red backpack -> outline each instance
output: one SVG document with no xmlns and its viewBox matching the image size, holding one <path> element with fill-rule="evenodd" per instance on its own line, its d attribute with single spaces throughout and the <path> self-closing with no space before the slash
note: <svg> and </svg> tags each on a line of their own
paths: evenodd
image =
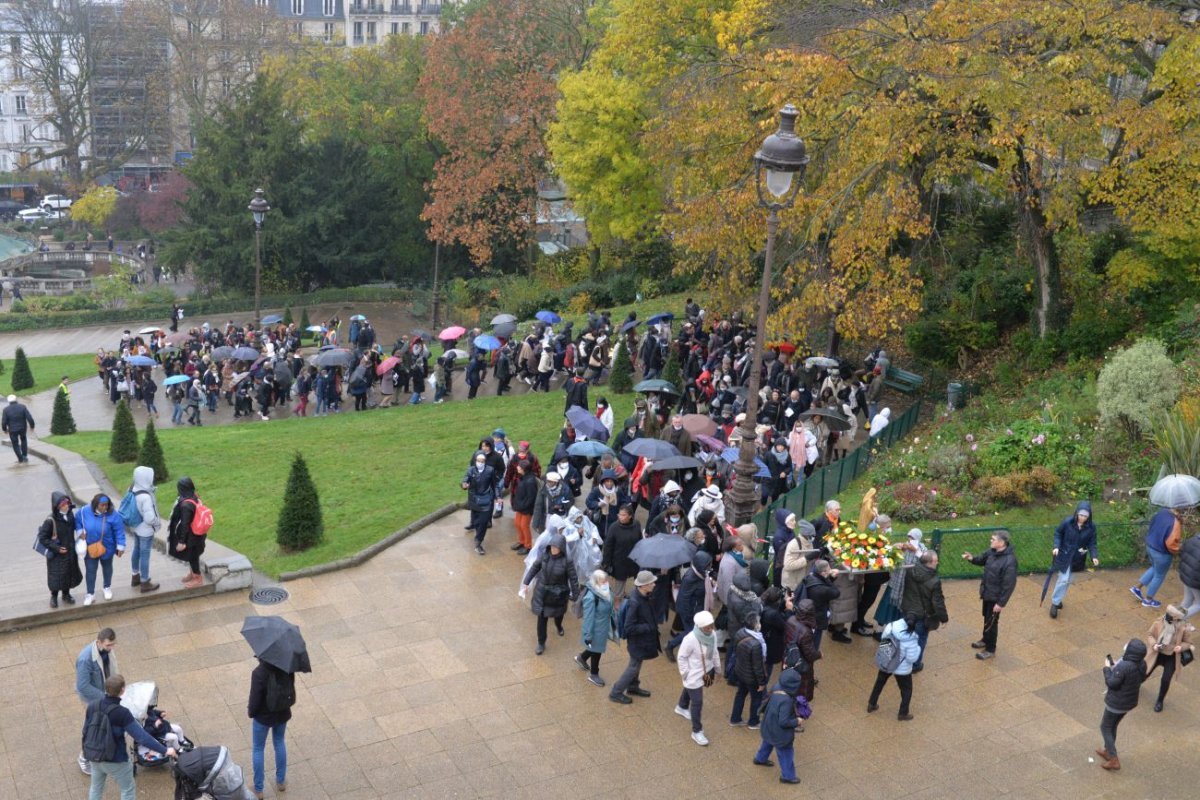
<svg viewBox="0 0 1200 800">
<path fill-rule="evenodd" d="M 206 535 L 213 525 L 213 514 L 211 509 L 205 505 L 197 498 L 189 498 L 186 502 L 191 502 L 195 507 L 193 518 L 191 525 L 191 531 L 194 535 L 201 536 Z"/>
</svg>

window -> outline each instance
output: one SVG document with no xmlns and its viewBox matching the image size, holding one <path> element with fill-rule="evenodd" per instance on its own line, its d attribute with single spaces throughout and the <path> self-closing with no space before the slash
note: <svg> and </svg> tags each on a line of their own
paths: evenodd
<svg viewBox="0 0 1200 800">
<path fill-rule="evenodd" d="M 256 5 L 260 8 L 268 8 L 270 0 L 256 0 Z"/>
<path fill-rule="evenodd" d="M 393 21 L 390 25 L 390 35 L 397 35 L 399 32 L 399 23 Z"/>
<path fill-rule="evenodd" d="M 300 16 L 304 14 L 304 0 L 292 0 L 291 5 L 293 15 Z"/>
<path fill-rule="evenodd" d="M 15 98 L 15 114 L 27 114 L 26 97 L 22 95 L 17 95 Z"/>
<path fill-rule="evenodd" d="M 376 40 L 376 23 L 372 21 L 367 23 L 367 41 L 373 44 Z"/>
<path fill-rule="evenodd" d="M 13 66 L 13 75 L 16 80 L 24 80 L 24 64 L 18 61 L 14 61 Z"/>
<path fill-rule="evenodd" d="M 333 16 L 335 12 L 335 0 L 323 0 L 323 16 Z"/>
<path fill-rule="evenodd" d="M 411 26 L 409 22 L 403 22 L 401 27 L 402 33 L 406 35 L 410 34 L 411 30 Z"/>
<path fill-rule="evenodd" d="M 325 22 L 323 28 L 323 39 L 326 44 L 332 43 L 334 39 L 336 31 L 335 23 Z"/>
<path fill-rule="evenodd" d="M 13 55 L 20 55 L 22 51 L 21 39 L 17 36 L 11 37 L 9 42 L 10 50 Z"/>
<path fill-rule="evenodd" d="M 221 82 L 222 92 L 223 96 L 228 96 L 232 91 L 232 79 L 229 77 L 222 77 Z"/>
<path fill-rule="evenodd" d="M 355 44 L 361 44 L 363 40 L 363 24 L 360 20 L 353 23 L 353 39 Z"/>
<path fill-rule="evenodd" d="M 420 24 L 420 35 L 426 35 L 429 31 L 429 23 L 423 20 Z"/>
</svg>

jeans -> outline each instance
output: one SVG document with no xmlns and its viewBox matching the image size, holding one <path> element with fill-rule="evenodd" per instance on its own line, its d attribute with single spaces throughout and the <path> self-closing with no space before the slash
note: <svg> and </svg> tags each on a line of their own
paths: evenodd
<svg viewBox="0 0 1200 800">
<path fill-rule="evenodd" d="M 184 414 L 184 409 L 182 404 L 178 402 L 173 403 L 172 422 L 175 424 L 180 424 L 183 422 Z"/>
<path fill-rule="evenodd" d="M 134 778 L 132 761 L 123 762 L 90 762 L 91 768 L 91 779 L 88 800 L 102 800 L 107 777 L 111 776 L 117 784 L 120 790 L 120 800 L 136 800 L 137 793 Z"/>
<path fill-rule="evenodd" d="M 131 563 L 132 570 L 134 575 L 140 575 L 141 582 L 145 583 L 150 580 L 149 568 L 151 551 L 153 547 L 153 534 L 145 536 L 133 535 L 133 541 Z"/>
<path fill-rule="evenodd" d="M 1200 611 L 1200 590 L 1185 586 L 1184 589 L 1184 597 L 1179 606 L 1185 611 L 1185 618 L 1189 618 Z"/>
<path fill-rule="evenodd" d="M 923 618 L 915 622 L 915 632 L 917 633 L 920 652 L 916 664 L 913 666 L 923 664 L 923 657 L 929 634 L 929 630 Z"/>
<path fill-rule="evenodd" d="M 703 699 L 703 687 L 693 689 L 684 687 L 677 704 L 681 708 L 690 710 L 692 729 L 693 733 L 699 733 L 703 731 L 702 721 Z"/>
<path fill-rule="evenodd" d="M 1106 707 L 1100 725 L 1100 729 L 1102 736 L 1105 750 L 1114 758 L 1118 755 L 1115 743 L 1117 728 L 1127 712 L 1113 712 Z"/>
<path fill-rule="evenodd" d="M 1149 599 L 1155 598 L 1159 589 L 1164 581 L 1172 561 L 1172 557 L 1170 553 L 1159 551 L 1152 548 L 1147 548 L 1147 552 L 1151 565 L 1137 582 L 1146 588 L 1145 597 Z"/>
<path fill-rule="evenodd" d="M 153 399 L 148 398 L 145 402 L 147 413 L 157 416 L 158 412 L 156 405 Z"/>
<path fill-rule="evenodd" d="M 734 699 L 730 719 L 730 723 L 741 723 L 745 700 L 749 697 L 751 704 L 748 723 L 751 727 L 759 724 L 759 710 L 761 705 L 763 693 L 757 686 L 744 684 L 739 681 L 738 687 Z"/>
<path fill-rule="evenodd" d="M 794 762 L 794 743 L 783 747 L 775 746 L 764 740 L 754 757 L 754 762 L 765 763 L 769 758 L 773 748 L 778 758 L 781 777 L 788 780 L 792 780 L 796 778 Z"/>
<path fill-rule="evenodd" d="M 275 779 L 277 784 L 286 783 L 287 757 L 285 734 L 287 723 L 283 722 L 272 726 L 266 725 L 252 719 L 252 765 L 254 790 L 262 793 L 264 784 L 264 754 L 268 730 L 272 735 L 272 741 L 275 758 Z"/>
<path fill-rule="evenodd" d="M 640 669 L 642 665 L 642 659 L 631 655 L 625 669 L 621 675 L 613 685 L 610 694 L 614 696 L 622 694 L 629 688 L 633 688 L 640 687 Z"/>
<path fill-rule="evenodd" d="M 901 694 L 901 701 L 898 714 L 903 715 L 908 714 L 912 695 L 912 674 L 904 675 L 895 674 L 895 678 Z M 876 705 L 880 695 L 888 679 L 894 676 L 879 669 L 869 700 L 869 705 Z"/>
<path fill-rule="evenodd" d="M 411 405 L 415 405 L 421 402 L 421 392 L 414 392 L 411 396 L 409 401 Z"/>
<path fill-rule="evenodd" d="M 985 650 L 991 653 L 995 652 L 997 643 L 1000 614 L 992 612 L 995 606 L 995 601 L 991 600 L 982 600 L 982 612 L 984 619 L 984 626 L 981 639 L 985 644 Z"/>
<path fill-rule="evenodd" d="M 97 568 L 97 563 L 101 567 L 103 575 L 103 584 L 104 588 L 110 588 L 112 583 L 113 566 L 111 557 L 100 559 L 94 559 L 89 557 L 85 557 L 86 594 L 90 595 L 95 594 L 95 587 Z"/>
<path fill-rule="evenodd" d="M 1072 571 L 1069 567 L 1068 569 L 1059 573 L 1058 574 L 1052 595 L 1052 604 L 1057 606 L 1061 605 L 1069 588 Z"/>
</svg>

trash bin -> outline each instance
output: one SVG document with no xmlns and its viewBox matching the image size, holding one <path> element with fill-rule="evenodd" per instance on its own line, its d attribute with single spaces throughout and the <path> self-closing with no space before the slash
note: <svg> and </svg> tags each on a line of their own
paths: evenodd
<svg viewBox="0 0 1200 800">
<path fill-rule="evenodd" d="M 947 387 L 947 407 L 952 410 L 964 408 L 966 398 L 964 384 L 957 382 L 950 382 Z"/>
</svg>

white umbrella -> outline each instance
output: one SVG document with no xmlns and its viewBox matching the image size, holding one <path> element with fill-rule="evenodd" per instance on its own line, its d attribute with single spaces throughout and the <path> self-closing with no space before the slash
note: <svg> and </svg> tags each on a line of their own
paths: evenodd
<svg viewBox="0 0 1200 800">
<path fill-rule="evenodd" d="M 1190 475 L 1182 474 L 1172 474 L 1159 479 L 1150 490 L 1149 499 L 1152 505 L 1168 508 L 1189 508 L 1200 504 L 1200 480 Z"/>
</svg>

